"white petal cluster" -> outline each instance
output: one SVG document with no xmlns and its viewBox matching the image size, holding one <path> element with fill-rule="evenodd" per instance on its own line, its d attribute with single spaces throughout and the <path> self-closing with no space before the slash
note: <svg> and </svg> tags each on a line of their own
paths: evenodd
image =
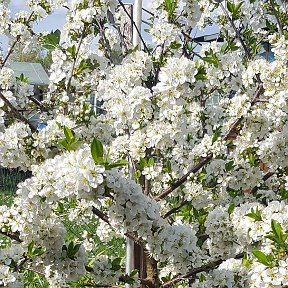
<svg viewBox="0 0 288 288">
<path fill-rule="evenodd" d="M 160 216 L 159 209 L 159 205 L 156 201 L 151 200 L 142 193 L 140 186 L 133 181 L 123 178 L 121 174 L 113 173 L 107 174 L 107 186 L 114 190 L 116 203 L 111 208 L 110 213 L 110 217 L 113 226 L 121 230 L 136 231 L 141 238 L 147 242 L 147 248 L 153 255 L 157 259 L 161 261 L 167 261 L 172 262 L 176 272 L 182 272 L 186 269 L 200 264 L 204 256 L 196 243 L 197 242 L 196 231 L 190 225 L 169 224 Z M 119 223 L 123 224 L 119 226 Z"/>
</svg>

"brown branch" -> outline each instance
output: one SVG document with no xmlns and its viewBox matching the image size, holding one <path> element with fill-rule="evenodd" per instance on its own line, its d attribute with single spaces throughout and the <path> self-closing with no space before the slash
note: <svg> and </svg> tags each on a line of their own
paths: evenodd
<svg viewBox="0 0 288 288">
<path fill-rule="evenodd" d="M 1 64 L 1 68 L 3 68 L 8 60 L 10 56 L 13 52 L 14 49 L 16 45 L 19 41 L 22 38 L 18 36 L 11 46 L 7 54 L 2 63 L 0 63 Z M 34 11 L 32 11 L 27 20 L 27 25 L 31 21 L 34 14 Z"/>
<path fill-rule="evenodd" d="M 17 119 L 26 124 L 29 126 L 32 132 L 36 132 L 37 130 L 29 121 L 29 120 L 20 113 L 11 103 L 2 93 L 0 90 L 0 97 L 9 108 L 10 108 L 11 112 Z"/>
<path fill-rule="evenodd" d="M 14 233 L 12 233 L 4 232 L 0 230 L 0 234 L 1 234 L 7 237 L 20 243 L 23 241 L 20 239 L 20 234 L 16 232 Z"/>
<path fill-rule="evenodd" d="M 280 34 L 282 37 L 284 34 L 283 27 L 277 14 L 277 12 L 274 6 L 275 4 L 276 3 L 271 0 L 269 0 L 272 10 L 277 22 L 279 28 Z"/>
<path fill-rule="evenodd" d="M 193 201 L 189 200 L 191 201 L 185 200 L 183 200 L 178 206 L 173 208 L 161 217 L 165 219 L 175 213 L 179 212 L 180 209 L 187 204 Z M 274 173 L 273 172 L 269 172 L 265 174 L 262 179 L 264 182 L 270 178 L 270 177 L 274 175 Z M 259 188 L 260 187 L 256 186 L 250 190 L 252 191 L 250 192 L 248 192 L 253 194 L 257 192 Z M 213 187 L 213 188 L 217 186 L 217 184 L 216 183 Z"/>
<path fill-rule="evenodd" d="M 213 154 L 211 153 L 206 157 L 204 158 L 191 169 L 184 175 L 174 183 L 167 189 L 165 190 L 157 196 L 155 198 L 156 201 L 159 201 L 171 193 L 178 188 L 187 181 L 187 180 L 192 173 L 196 173 L 204 166 L 213 158 Z"/>
<path fill-rule="evenodd" d="M 189 273 L 181 275 L 176 276 L 175 278 L 161 285 L 160 288 L 166 288 L 170 287 L 176 283 L 189 278 L 201 272 L 208 272 L 211 270 L 216 268 L 221 264 L 227 260 L 225 259 L 220 259 L 204 265 L 203 266 L 192 269 Z M 233 258 L 236 259 L 240 259 L 244 257 L 244 253 L 239 253 Z"/>
<path fill-rule="evenodd" d="M 175 213 L 179 212 L 180 209 L 191 201 L 185 200 L 183 200 L 178 206 L 173 208 L 170 210 L 165 214 L 163 216 L 164 219 L 170 216 Z"/>
<path fill-rule="evenodd" d="M 110 225 L 109 219 L 107 215 L 94 206 L 92 208 L 93 215 L 94 214 L 99 217 L 99 218 L 105 222 Z"/>
<path fill-rule="evenodd" d="M 203 167 L 213 158 L 213 154 L 210 152 L 208 152 L 208 156 L 204 158 L 203 158 L 192 168 L 183 176 L 174 183 L 167 189 L 165 190 L 157 196 L 155 198 L 156 202 L 162 199 L 171 193 L 176 189 L 186 182 L 190 175 L 196 173 Z M 244 118 L 243 116 L 242 116 L 235 120 L 226 133 L 222 138 L 222 141 L 226 141 L 235 131 Z M 263 92 L 264 91 L 263 86 L 261 83 L 258 87 L 258 88 L 254 97 L 251 102 L 251 107 L 255 105 L 256 104 L 259 97 Z"/>
<path fill-rule="evenodd" d="M 267 173 L 266 173 L 262 179 L 264 182 L 270 178 L 270 177 L 274 175 L 274 174 L 273 172 L 269 172 Z M 258 186 L 254 186 L 256 187 L 252 188 L 251 193 L 253 194 L 257 192 L 259 188 Z"/>
<path fill-rule="evenodd" d="M 241 36 L 239 31 L 235 25 L 234 21 L 231 19 L 222 2 L 220 2 L 220 4 L 221 8 L 231 25 L 236 34 L 236 38 L 239 40 L 242 47 L 243 48 L 248 59 L 251 59 L 251 54 Z"/>
<path fill-rule="evenodd" d="M 28 99 L 32 101 L 32 102 L 38 106 L 39 106 L 40 110 L 43 111 L 49 111 L 48 107 L 47 107 L 40 102 L 42 101 L 40 101 L 34 97 L 32 96 L 28 96 Z"/>
<path fill-rule="evenodd" d="M 86 29 L 86 26 L 84 26 L 77 48 L 74 59 L 73 60 L 72 68 L 71 69 L 71 73 L 68 80 L 67 85 L 66 91 L 70 101 L 70 92 L 71 84 L 77 60 L 83 40 Z"/>
<path fill-rule="evenodd" d="M 93 206 L 92 209 L 93 214 L 94 214 L 109 225 L 111 225 L 109 221 L 109 220 L 108 216 L 97 208 Z M 125 235 L 126 236 L 133 240 L 136 243 L 142 246 L 144 245 L 144 244 L 143 240 L 139 238 L 131 232 L 126 232 Z"/>
</svg>

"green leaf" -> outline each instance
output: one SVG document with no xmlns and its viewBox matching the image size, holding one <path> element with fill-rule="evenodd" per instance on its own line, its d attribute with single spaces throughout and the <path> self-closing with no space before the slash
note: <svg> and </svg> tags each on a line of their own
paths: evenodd
<svg viewBox="0 0 288 288">
<path fill-rule="evenodd" d="M 173 49 L 177 49 L 181 48 L 182 44 L 178 42 L 174 41 L 172 43 L 171 41 L 170 48 Z"/>
<path fill-rule="evenodd" d="M 272 233 L 274 234 L 274 237 L 270 237 L 268 236 L 269 239 L 273 240 L 282 247 L 286 249 L 287 244 L 286 246 L 285 240 L 287 239 L 288 234 L 283 233 L 283 232 L 280 222 L 279 224 L 276 220 L 272 219 L 271 222 Z"/>
<path fill-rule="evenodd" d="M 166 164 L 163 169 L 163 172 L 167 173 L 171 173 L 172 171 L 171 161 L 168 159 L 166 162 Z"/>
<path fill-rule="evenodd" d="M 287 190 L 283 187 L 281 187 L 280 190 L 279 195 L 280 193 L 281 199 L 282 200 L 287 200 L 288 198 L 288 190 Z"/>
<path fill-rule="evenodd" d="M 46 250 L 45 247 L 39 247 L 35 248 L 33 252 L 33 256 L 39 256 L 45 253 Z"/>
<path fill-rule="evenodd" d="M 43 47 L 49 50 L 53 50 L 59 45 L 61 34 L 60 29 L 59 31 L 58 29 L 53 32 L 53 30 L 50 34 L 46 35 L 43 35 L 42 38 Z"/>
<path fill-rule="evenodd" d="M 32 257 L 32 253 L 34 245 L 35 245 L 35 241 L 33 240 L 28 244 L 27 255 L 30 259 Z"/>
<path fill-rule="evenodd" d="M 147 165 L 148 167 L 152 167 L 154 164 L 154 158 L 149 158 Z"/>
<path fill-rule="evenodd" d="M 119 257 L 117 258 L 116 258 L 112 261 L 111 265 L 112 263 L 112 269 L 113 271 L 117 271 L 121 269 L 121 265 L 119 264 L 121 264 L 121 260 L 123 260 Z"/>
<path fill-rule="evenodd" d="M 57 212 L 61 214 L 63 214 L 65 210 L 64 208 L 64 204 L 60 202 L 58 202 L 58 207 L 57 205 L 56 212 Z"/>
<path fill-rule="evenodd" d="M 221 129 L 222 131 L 221 127 L 220 127 L 216 128 L 216 129 L 213 134 L 212 141 L 213 144 L 221 135 Z"/>
<path fill-rule="evenodd" d="M 140 157 L 140 159 L 139 164 L 142 170 L 143 170 L 143 168 L 147 166 L 147 162 L 145 158 Z"/>
<path fill-rule="evenodd" d="M 67 48 L 66 50 L 70 55 L 71 53 L 72 58 L 75 58 L 76 56 L 76 46 L 74 45 L 72 46 Z"/>
<path fill-rule="evenodd" d="M 214 66 L 218 67 L 219 65 L 219 59 L 216 57 L 203 57 L 202 59 L 206 62 L 207 62 L 214 65 Z"/>
<path fill-rule="evenodd" d="M 199 282 L 203 282 L 206 281 L 206 278 L 204 274 L 200 274 L 199 278 Z"/>
<path fill-rule="evenodd" d="M 134 270 L 128 275 L 129 274 L 122 275 L 119 279 L 120 281 L 128 284 L 132 284 L 136 282 L 135 281 L 134 277 L 138 272 L 138 270 L 134 269 L 136 270 Z"/>
<path fill-rule="evenodd" d="M 91 151 L 92 157 L 95 163 L 98 164 L 103 164 L 104 160 L 103 158 L 104 154 L 104 151 L 102 143 L 98 140 L 99 139 L 94 138 L 91 145 Z"/>
<path fill-rule="evenodd" d="M 243 2 L 241 2 L 237 3 L 228 1 L 227 3 L 227 7 L 228 11 L 232 14 L 232 19 L 235 20 L 239 18 L 240 16 L 241 8 L 243 4 Z"/>
<path fill-rule="evenodd" d="M 61 139 L 60 141 L 59 139 L 59 144 L 63 146 L 67 151 L 70 151 L 70 146 L 67 142 L 66 139 Z"/>
<path fill-rule="evenodd" d="M 228 213 L 230 216 L 233 212 L 235 208 L 235 204 L 233 202 L 228 208 Z"/>
<path fill-rule="evenodd" d="M 195 79 L 198 80 L 206 80 L 207 78 L 206 71 L 205 67 L 201 65 L 202 66 L 198 67 L 198 71 L 196 75 L 195 74 Z"/>
<path fill-rule="evenodd" d="M 232 170 L 234 166 L 234 161 L 232 160 L 226 163 L 225 164 L 225 171 L 227 172 Z"/>
<path fill-rule="evenodd" d="M 82 142 L 76 141 L 72 143 L 71 142 L 70 149 L 70 150 L 75 151 L 80 147 L 81 143 Z"/>
<path fill-rule="evenodd" d="M 18 79 L 19 81 L 27 84 L 29 82 L 29 78 L 27 77 L 22 73 L 21 73 L 19 77 L 16 77 L 17 81 Z"/>
<path fill-rule="evenodd" d="M 107 164 L 107 170 L 109 170 L 116 167 L 119 167 L 128 165 L 128 161 L 126 159 L 122 159 L 120 160 L 119 160 L 115 162 Z"/>
<path fill-rule="evenodd" d="M 35 242 L 34 240 L 32 241 L 28 244 L 27 255 L 28 258 L 33 258 L 33 257 L 42 255 L 46 250 L 45 247 L 41 247 L 39 246 L 35 247 Z"/>
<path fill-rule="evenodd" d="M 72 144 L 70 143 L 74 142 L 74 132 L 69 128 L 65 126 L 64 127 L 64 133 L 68 144 Z"/>
<path fill-rule="evenodd" d="M 81 246 L 81 244 L 79 243 L 74 244 L 74 242 L 72 241 L 68 244 L 68 248 L 66 245 L 64 249 L 64 250 L 68 251 L 66 253 L 68 254 L 66 254 L 69 259 L 75 260 L 75 256 L 79 250 Z"/>
<path fill-rule="evenodd" d="M 133 178 L 137 180 L 139 180 L 142 174 L 140 170 L 136 170 L 134 174 L 133 173 Z"/>
<path fill-rule="evenodd" d="M 242 265 L 247 268 L 250 268 L 253 263 L 253 260 L 252 259 L 248 259 L 246 253 L 242 259 Z"/>
<path fill-rule="evenodd" d="M 267 257 L 262 251 L 258 250 L 254 250 L 253 252 L 252 250 L 253 255 L 257 258 L 258 262 L 263 264 L 264 265 L 269 267 L 270 265 L 271 267 L 271 259 L 268 259 L 271 257 Z"/>
<path fill-rule="evenodd" d="M 227 1 L 227 8 L 230 13 L 233 13 L 234 9 L 234 5 L 232 4 L 235 4 L 229 1 Z"/>
<path fill-rule="evenodd" d="M 259 209 L 257 205 L 256 210 L 255 210 L 252 208 L 250 213 L 246 214 L 245 216 L 246 216 L 255 220 L 256 221 L 262 221 L 261 211 Z"/>
<path fill-rule="evenodd" d="M 166 10 L 168 14 L 168 18 L 171 23 L 173 21 L 175 17 L 174 13 L 177 7 L 177 0 L 164 0 L 163 6 L 164 4 L 164 9 Z"/>
</svg>

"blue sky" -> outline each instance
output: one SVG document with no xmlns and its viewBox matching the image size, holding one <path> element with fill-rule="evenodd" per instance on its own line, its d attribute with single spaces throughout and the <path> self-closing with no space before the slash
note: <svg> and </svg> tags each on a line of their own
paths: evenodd
<svg viewBox="0 0 288 288">
<path fill-rule="evenodd" d="M 65 22 L 65 15 L 67 10 L 64 8 L 62 8 L 57 10 L 51 15 L 50 15 L 34 26 L 34 31 L 37 32 L 49 31 L 53 30 L 60 29 L 62 28 Z M 26 0 L 11 0 L 9 7 L 10 11 L 11 9 L 11 14 L 13 15 L 21 10 L 29 10 L 27 6 L 25 4 Z M 0 35 L 0 46 L 4 51 L 4 53 L 7 49 L 8 44 L 8 40 L 7 37 L 3 36 Z M 151 5 L 151 1 L 144 0 L 143 3 L 144 8 L 149 9 Z M 131 0 L 126 0 L 128 1 L 123 1 L 123 3 L 132 3 L 135 1 Z M 147 18 L 147 13 L 144 12 L 143 15 L 144 19 Z"/>
<path fill-rule="evenodd" d="M 35 32 L 39 32 L 48 31 L 54 30 L 58 28 L 61 29 L 63 26 L 65 22 L 65 15 L 66 11 L 63 7 L 62 9 L 58 9 L 57 11 L 40 22 L 34 25 L 34 28 Z M 12 15 L 13 15 L 21 10 L 28 10 L 27 6 L 25 4 L 26 1 L 22 0 L 11 0 L 9 7 L 11 11 Z M 7 37 L 1 36 L 0 37 L 0 44 L 4 51 L 6 51 L 8 43 L 8 41 Z"/>
<path fill-rule="evenodd" d="M 57 10 L 51 15 L 34 25 L 34 32 L 41 32 L 46 31 L 50 32 L 52 30 L 61 29 L 65 22 L 65 14 L 67 10 L 64 8 L 62 8 Z M 21 10 L 28 10 L 28 8 L 25 4 L 26 0 L 11 0 L 9 7 L 11 11 L 12 15 L 13 15 Z M 0 35 L 0 47 L 6 52 L 8 44 L 8 38 Z M 204 31 L 197 31 L 197 36 L 205 34 L 209 34 L 217 32 L 218 29 L 212 27 Z M 150 11 L 152 0 L 143 0 L 143 7 Z M 146 20 L 150 16 L 145 12 L 143 12 L 143 19 Z M 122 3 L 133 3 L 135 0 L 127 0 Z M 150 39 L 144 32 L 143 38 L 148 40 Z M 144 28 L 147 28 L 147 26 L 143 24 Z"/>
</svg>

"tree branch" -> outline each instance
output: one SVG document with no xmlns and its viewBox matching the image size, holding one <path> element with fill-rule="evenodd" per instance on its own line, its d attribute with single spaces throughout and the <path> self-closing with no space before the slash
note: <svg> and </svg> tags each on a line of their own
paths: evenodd
<svg viewBox="0 0 288 288">
<path fill-rule="evenodd" d="M 251 54 L 241 36 L 239 31 L 235 25 L 234 21 L 231 19 L 222 2 L 220 2 L 220 6 L 222 10 L 227 18 L 236 34 L 236 38 L 239 40 L 242 47 L 243 48 L 248 59 L 251 59 Z"/>
<path fill-rule="evenodd" d="M 141 34 L 141 30 L 140 32 L 135 22 L 125 7 L 125 6 L 121 0 L 118 0 L 118 2 L 123 9 L 126 14 L 132 22 L 132 23 L 136 30 L 139 36 L 144 48 L 144 51 L 148 53 L 150 56 L 150 53 L 148 48 Z"/>
<path fill-rule="evenodd" d="M 197 268 L 192 269 L 189 273 L 181 275 L 176 276 L 175 278 L 161 285 L 160 288 L 166 288 L 170 287 L 174 284 L 188 278 L 192 277 L 201 272 L 208 272 L 211 270 L 216 268 L 221 264 L 227 260 L 228 259 L 220 259 L 209 263 Z M 244 253 L 239 253 L 233 258 L 236 259 L 240 259 L 244 257 Z"/>
<path fill-rule="evenodd" d="M 274 0 L 269 0 L 272 10 L 277 22 L 281 37 L 282 36 L 284 35 L 283 27 L 281 23 L 276 10 L 274 4 L 275 6 L 275 2 L 272 1 Z"/>
<path fill-rule="evenodd" d="M 23 241 L 18 237 L 20 236 L 19 233 L 12 233 L 4 232 L 0 230 L 0 234 L 1 234 L 7 237 L 20 243 Z"/>
<path fill-rule="evenodd" d="M 29 121 L 29 120 L 22 115 L 11 103 L 2 93 L 2 91 L 0 91 L 0 97 L 9 108 L 10 108 L 11 112 L 17 119 L 26 124 L 29 126 L 32 132 L 36 132 L 37 130 Z"/>
<path fill-rule="evenodd" d="M 74 71 L 76 64 L 77 60 L 80 50 L 81 45 L 83 41 L 84 35 L 86 30 L 86 26 L 84 26 L 77 48 L 75 56 L 73 60 L 73 62 L 70 75 L 68 80 L 67 85 L 66 91 L 70 101 L 70 92 L 71 84 L 73 77 Z"/>
<path fill-rule="evenodd" d="M 162 216 L 164 219 L 170 216 L 175 213 L 179 212 L 180 209 L 187 204 L 193 201 L 189 200 L 191 201 L 185 200 L 183 200 L 178 206 L 173 208 L 167 212 L 167 213 Z M 270 177 L 274 175 L 274 173 L 273 172 L 269 172 L 265 174 L 262 179 L 264 182 L 270 178 Z M 253 194 L 257 192 L 259 188 L 260 187 L 256 186 L 255 187 L 251 189 L 251 193 Z M 213 187 L 216 187 L 217 183 L 216 185 Z"/>
<path fill-rule="evenodd" d="M 92 208 L 93 215 L 94 214 L 99 217 L 99 218 L 105 222 L 110 225 L 109 219 L 107 215 L 94 206 Z"/>
<path fill-rule="evenodd" d="M 213 154 L 210 152 L 208 152 L 208 156 L 202 159 L 192 168 L 183 176 L 174 183 L 167 189 L 155 197 L 155 201 L 159 201 L 171 193 L 176 189 L 186 182 L 190 175 L 196 173 L 203 167 L 213 158 Z M 222 141 L 226 141 L 235 131 L 236 130 L 238 125 L 243 121 L 244 117 L 242 116 L 235 120 L 226 133 L 222 138 Z M 258 88 L 254 97 L 251 102 L 251 107 L 255 105 L 256 104 L 259 97 L 264 91 L 263 86 L 261 83 L 258 87 Z"/>
<path fill-rule="evenodd" d="M 11 54 L 12 54 L 15 47 L 18 42 L 19 42 L 20 38 L 19 36 L 18 36 L 11 46 L 7 54 L 2 63 L 0 63 L 1 64 L 1 68 L 3 68 L 8 60 Z M 27 23 L 28 25 L 31 20 L 34 14 L 34 11 L 32 11 L 27 20 Z"/>
</svg>

